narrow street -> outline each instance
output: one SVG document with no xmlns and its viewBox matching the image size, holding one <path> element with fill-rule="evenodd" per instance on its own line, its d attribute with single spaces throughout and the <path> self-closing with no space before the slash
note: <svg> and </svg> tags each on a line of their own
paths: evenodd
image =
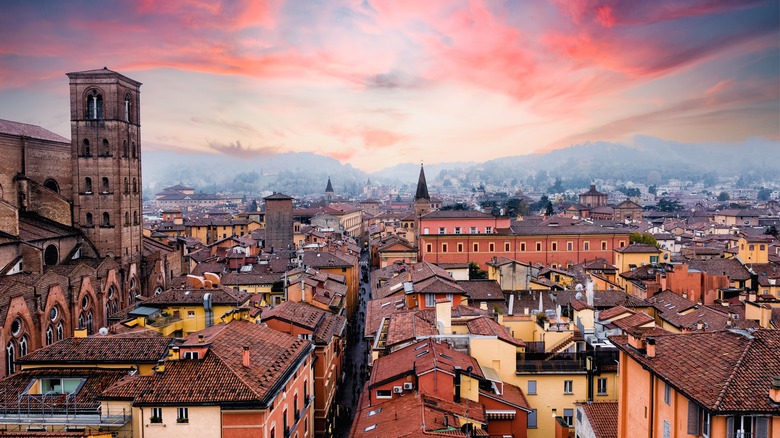
<svg viewBox="0 0 780 438">
<path fill-rule="evenodd" d="M 369 273 L 366 277 L 370 279 L 370 271 L 368 253 L 363 253 L 360 259 L 361 270 L 358 309 L 353 319 L 349 321 L 348 326 L 347 344 L 345 354 L 345 377 L 338 389 L 336 396 L 336 402 L 338 406 L 337 415 L 333 430 L 334 437 L 343 438 L 348 436 L 352 421 L 360 395 L 367 377 L 367 371 L 368 347 L 363 337 L 365 325 L 366 302 L 370 299 L 370 288 L 368 282 L 363 281 L 363 272 Z"/>
</svg>

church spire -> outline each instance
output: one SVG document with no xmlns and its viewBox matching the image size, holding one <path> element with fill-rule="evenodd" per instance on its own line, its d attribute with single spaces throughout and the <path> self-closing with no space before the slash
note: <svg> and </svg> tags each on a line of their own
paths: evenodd
<svg viewBox="0 0 780 438">
<path fill-rule="evenodd" d="M 327 185 L 325 191 L 326 194 L 331 193 L 331 194 L 334 193 L 334 190 L 332 186 L 330 177 L 328 177 Z"/>
<path fill-rule="evenodd" d="M 422 163 L 421 164 L 421 168 L 419 176 L 417 188 L 415 196 L 415 201 L 423 199 L 426 200 L 430 200 L 428 191 L 427 184 L 425 177 L 424 170 Z"/>
</svg>

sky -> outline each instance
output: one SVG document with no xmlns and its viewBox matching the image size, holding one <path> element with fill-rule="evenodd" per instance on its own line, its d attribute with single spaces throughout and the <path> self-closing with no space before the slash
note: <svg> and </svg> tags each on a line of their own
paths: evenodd
<svg viewBox="0 0 780 438">
<path fill-rule="evenodd" d="M 142 150 L 223 154 L 245 159 L 289 152 L 311 152 L 326 155 L 370 173 L 403 162 L 481 161 L 550 150 L 595 141 L 630 143 L 639 135 L 687 143 L 737 143 L 757 136 L 780 142 L 780 1 L 738 0 L 645 1 L 587 0 L 438 1 L 372 0 L 227 1 L 205 0 L 50 1 L 6 0 L 0 18 L 0 118 L 38 125 L 70 138 L 67 72 L 107 67 L 141 82 Z"/>
</svg>

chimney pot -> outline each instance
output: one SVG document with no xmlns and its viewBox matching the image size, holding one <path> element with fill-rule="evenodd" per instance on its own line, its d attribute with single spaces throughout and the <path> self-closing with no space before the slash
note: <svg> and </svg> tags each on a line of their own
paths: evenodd
<svg viewBox="0 0 780 438">
<path fill-rule="evenodd" d="M 204 335 L 199 333 L 198 338 L 199 343 L 203 343 L 204 341 Z"/>
<path fill-rule="evenodd" d="M 646 340 L 646 356 L 652 358 L 654 358 L 656 354 L 656 341 L 654 337 L 648 337 Z"/>
<path fill-rule="evenodd" d="M 780 376 L 772 376 L 772 385 L 770 389 L 769 395 L 771 400 L 776 404 L 780 404 Z"/>
</svg>

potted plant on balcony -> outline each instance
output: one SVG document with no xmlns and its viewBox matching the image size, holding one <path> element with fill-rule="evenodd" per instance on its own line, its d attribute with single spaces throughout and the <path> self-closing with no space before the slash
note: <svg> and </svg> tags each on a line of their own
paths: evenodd
<svg viewBox="0 0 780 438">
<path fill-rule="evenodd" d="M 151 417 L 150 418 L 150 423 L 162 423 L 162 419 L 161 417 L 153 416 Z"/>
</svg>

